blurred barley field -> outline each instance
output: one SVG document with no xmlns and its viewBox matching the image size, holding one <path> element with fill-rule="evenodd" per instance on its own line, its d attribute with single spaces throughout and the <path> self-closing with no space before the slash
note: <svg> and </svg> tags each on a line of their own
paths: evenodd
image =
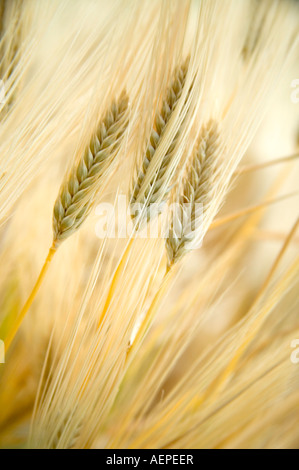
<svg viewBox="0 0 299 470">
<path fill-rule="evenodd" d="M 0 0 L 0 341 L 0 448 L 92 449 L 299 449 L 299 164 L 299 3 L 293 0 L 69 0 Z M 160 231 L 156 237 L 147 233 L 152 219 Z M 190 217 L 192 230 L 186 229 L 185 220 Z"/>
</svg>

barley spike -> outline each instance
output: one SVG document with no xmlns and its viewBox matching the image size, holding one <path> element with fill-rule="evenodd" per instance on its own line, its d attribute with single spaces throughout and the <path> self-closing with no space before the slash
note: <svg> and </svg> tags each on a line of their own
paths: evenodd
<svg viewBox="0 0 299 470">
<path fill-rule="evenodd" d="M 111 167 L 119 148 L 126 129 L 128 125 L 128 96 L 124 91 L 117 101 L 113 101 L 112 105 L 98 125 L 96 134 L 92 139 L 84 154 L 77 164 L 72 170 L 69 177 L 62 185 L 57 199 L 54 206 L 53 217 L 53 225 L 54 243 L 57 247 L 60 242 L 67 238 L 79 228 L 85 220 L 89 213 L 93 203 L 94 197 L 99 190 L 104 178 Z"/>
<path fill-rule="evenodd" d="M 138 222 L 140 227 L 150 216 L 150 205 L 159 202 L 159 211 L 160 213 L 170 189 L 163 184 L 166 171 L 172 156 L 178 137 L 178 132 L 172 141 L 166 153 L 162 159 L 160 166 L 143 193 L 141 191 L 144 179 L 149 167 L 155 153 L 172 114 L 181 96 L 185 82 L 189 63 L 189 56 L 180 66 L 176 68 L 170 85 L 166 91 L 165 96 L 162 102 L 161 109 L 156 113 L 153 126 L 151 132 L 149 142 L 143 159 L 142 166 L 137 173 L 137 177 L 133 184 L 133 188 L 130 199 L 131 209 L 135 203 L 141 204 L 141 210 L 136 210 L 132 214 L 132 219 L 138 220 L 141 211 L 145 215 Z"/>
<path fill-rule="evenodd" d="M 175 210 L 171 212 L 171 217 L 168 236 L 166 239 L 166 247 L 169 266 L 175 263 L 189 251 L 195 248 L 202 239 L 203 223 L 214 203 L 216 199 L 219 176 L 219 134 L 217 122 L 211 120 L 201 131 L 187 171 L 178 189 L 175 204 Z"/>
</svg>

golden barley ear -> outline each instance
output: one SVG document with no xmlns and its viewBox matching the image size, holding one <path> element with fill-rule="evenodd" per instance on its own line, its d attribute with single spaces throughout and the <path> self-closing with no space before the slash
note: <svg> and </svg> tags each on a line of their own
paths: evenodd
<svg viewBox="0 0 299 470">
<path fill-rule="evenodd" d="M 150 208 L 151 204 L 159 202 L 161 209 L 170 189 L 163 184 L 166 171 L 172 157 L 174 149 L 176 145 L 179 133 L 177 132 L 164 156 L 158 169 L 153 175 L 148 185 L 144 188 L 144 181 L 147 174 L 150 169 L 150 165 L 171 117 L 182 94 L 189 65 L 190 57 L 188 57 L 183 63 L 175 69 L 171 83 L 166 92 L 160 110 L 156 113 L 147 148 L 143 158 L 142 167 L 137 172 L 137 177 L 133 184 L 130 199 L 130 204 L 133 209 L 135 204 L 140 204 L 141 210 L 132 210 L 132 220 L 137 220 L 140 227 L 150 216 Z M 141 221 L 139 220 L 141 211 L 142 213 Z"/>
<path fill-rule="evenodd" d="M 219 133 L 218 124 L 211 119 L 208 124 L 202 128 L 186 174 L 178 188 L 174 202 L 176 208 L 171 213 L 171 219 L 169 225 L 169 232 L 166 241 L 166 248 L 169 266 L 175 263 L 185 255 L 189 251 L 197 247 L 201 240 L 203 228 L 202 222 L 213 206 L 217 197 L 217 192 L 219 172 Z"/>
<path fill-rule="evenodd" d="M 28 52 L 28 48 L 31 28 L 33 23 L 33 19 L 32 12 L 36 6 L 24 0 L 0 0 L 0 78 L 5 84 L 5 98 L 4 103 L 1 103 L 0 120 L 4 119 L 14 104 L 21 90 L 27 65 L 29 62 L 29 56 L 25 57 Z"/>
<path fill-rule="evenodd" d="M 106 114 L 100 121 L 95 135 L 78 163 L 72 170 L 69 176 L 62 185 L 57 199 L 54 206 L 53 217 L 53 235 L 54 245 L 58 246 L 63 240 L 67 238 L 79 228 L 85 220 L 91 210 L 94 198 L 100 189 L 104 178 L 111 167 L 117 154 L 129 121 L 128 102 L 127 92 L 123 91 L 118 100 L 113 102 Z"/>
</svg>

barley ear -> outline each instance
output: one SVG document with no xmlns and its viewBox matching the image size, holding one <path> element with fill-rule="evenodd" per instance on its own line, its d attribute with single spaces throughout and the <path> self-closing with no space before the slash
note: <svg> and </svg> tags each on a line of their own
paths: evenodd
<svg viewBox="0 0 299 470">
<path fill-rule="evenodd" d="M 55 246 L 57 246 L 77 230 L 86 219 L 93 205 L 95 196 L 100 190 L 104 182 L 104 178 L 108 175 L 119 149 L 126 130 L 128 125 L 129 116 L 128 103 L 128 96 L 124 90 L 117 101 L 113 101 L 105 115 L 100 121 L 95 134 L 85 152 L 62 185 L 60 189 L 59 194 L 54 206 L 53 217 L 53 238 Z"/>
<path fill-rule="evenodd" d="M 181 96 L 185 82 L 189 64 L 189 56 L 180 66 L 175 69 L 171 83 L 166 92 L 159 111 L 156 113 L 147 148 L 142 161 L 142 166 L 137 172 L 137 177 L 133 184 L 133 188 L 130 197 L 130 202 L 132 219 L 138 222 L 138 227 L 142 226 L 149 218 L 151 214 L 151 204 L 155 203 L 159 204 L 158 213 L 160 213 L 165 202 L 170 189 L 165 183 L 166 172 L 172 157 L 174 149 L 176 145 L 179 133 L 176 134 L 167 151 L 161 160 L 160 166 L 151 178 L 148 185 L 144 188 L 144 181 L 147 174 L 150 170 L 152 160 L 171 117 Z M 136 204 L 139 204 L 136 211 Z"/>
<path fill-rule="evenodd" d="M 28 15 L 28 11 L 24 12 L 24 8 L 25 6 L 22 0 L 11 1 L 5 0 L 0 0 L 0 79 L 6 83 L 5 88 L 9 89 L 5 91 L 7 95 L 4 101 L 1 111 L 0 118 L 4 118 L 14 102 L 20 85 L 20 73 L 15 73 L 20 62 L 24 49 L 23 41 L 25 32 L 25 19 Z"/>
<path fill-rule="evenodd" d="M 168 235 L 166 239 L 166 248 L 169 266 L 175 263 L 184 256 L 187 252 L 197 248 L 200 244 L 204 235 L 205 219 L 207 218 L 217 199 L 217 191 L 220 172 L 219 162 L 220 152 L 218 123 L 211 120 L 207 125 L 202 128 L 185 175 L 178 187 L 171 212 Z"/>
</svg>

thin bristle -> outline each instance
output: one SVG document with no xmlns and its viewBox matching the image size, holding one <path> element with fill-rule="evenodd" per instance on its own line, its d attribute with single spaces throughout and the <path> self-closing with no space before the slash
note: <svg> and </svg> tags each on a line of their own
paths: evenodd
<svg viewBox="0 0 299 470">
<path fill-rule="evenodd" d="M 2 39 L 3 35 L 4 15 L 5 13 L 5 5 L 6 1 L 5 0 L 1 0 L 0 3 L 0 39 Z"/>
<path fill-rule="evenodd" d="M 29 66 L 28 55 L 30 48 L 30 42 L 32 38 L 32 5 L 24 0 L 16 0 L 12 1 L 4 0 L 0 4 L 0 78 L 5 85 L 5 99 L 0 100 L 0 105 L 1 109 L 0 116 L 1 121 L 6 118 L 13 105 L 14 105 L 21 91 L 26 69 Z"/>
<path fill-rule="evenodd" d="M 257 46 L 260 39 L 260 35 L 262 30 L 263 25 L 265 21 L 268 6 L 266 2 L 258 2 L 255 0 L 250 4 L 251 10 L 251 18 L 250 18 L 248 31 L 242 51 L 242 55 L 245 61 L 248 60 L 253 53 Z"/>
<path fill-rule="evenodd" d="M 137 178 L 134 183 L 130 202 L 132 208 L 136 203 L 141 205 L 141 210 L 134 210 L 132 214 L 133 219 L 139 219 L 141 211 L 143 220 L 139 221 L 140 225 L 151 216 L 150 205 L 158 202 L 162 208 L 170 188 L 163 185 L 163 180 L 165 173 L 170 161 L 177 142 L 178 132 L 174 137 L 167 151 L 163 157 L 160 165 L 156 173 L 154 174 L 146 188 L 143 187 L 145 176 L 149 170 L 151 162 L 158 147 L 162 136 L 181 96 L 185 82 L 189 63 L 189 57 L 178 67 L 177 67 L 173 75 L 172 81 L 166 92 L 165 96 L 162 102 L 161 109 L 156 113 L 149 141 L 143 160 L 141 169 L 139 169 Z"/>
<path fill-rule="evenodd" d="M 113 162 L 118 151 L 123 137 L 128 124 L 128 96 L 124 91 L 116 102 L 115 100 L 99 124 L 95 135 L 92 139 L 84 154 L 71 172 L 69 178 L 63 183 L 54 206 L 53 217 L 53 239 L 56 246 L 63 240 L 67 238 L 79 228 L 85 220 L 92 206 L 94 197 L 103 183 L 103 178 Z"/>
<path fill-rule="evenodd" d="M 1 55 L 1 77 L 9 78 L 12 74 L 17 64 L 16 58 L 22 46 L 22 29 L 24 28 L 23 19 L 23 13 L 24 5 L 21 1 L 13 2 L 3 1 L 0 5 L 0 23 Z M 6 33 L 11 29 L 13 29 L 13 37 L 12 37 Z"/>
</svg>

